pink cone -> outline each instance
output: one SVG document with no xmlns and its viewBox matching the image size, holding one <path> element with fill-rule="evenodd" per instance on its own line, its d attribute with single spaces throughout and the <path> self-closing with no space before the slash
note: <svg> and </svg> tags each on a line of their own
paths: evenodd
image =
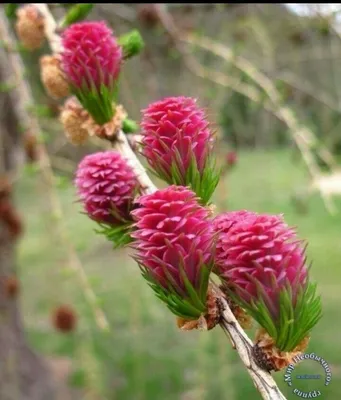
<svg viewBox="0 0 341 400">
<path fill-rule="evenodd" d="M 118 76 L 120 71 L 123 56 L 121 46 L 119 46 L 116 39 L 113 35 L 111 30 L 104 21 L 96 22 L 92 21 L 86 22 L 75 23 L 65 30 L 62 36 L 62 44 L 64 48 L 62 55 L 62 67 L 70 83 L 79 89 L 83 89 L 82 85 L 85 84 L 87 90 L 91 90 L 93 83 L 98 90 L 102 84 L 111 88 Z"/>
<path fill-rule="evenodd" d="M 136 240 L 135 246 L 138 260 L 152 275 L 159 285 L 168 290 L 170 284 L 180 296 L 186 298 L 188 295 L 180 269 L 181 264 L 186 276 L 195 289 L 199 290 L 200 276 L 203 268 L 211 267 L 214 247 L 213 227 L 209 219 L 209 211 L 205 208 L 200 206 L 194 193 L 185 187 L 177 186 L 171 186 L 163 190 L 159 190 L 152 194 L 143 196 L 138 199 L 139 208 L 135 209 L 132 213 L 136 221 L 136 230 L 132 235 Z"/>
<path fill-rule="evenodd" d="M 152 168 L 164 179 L 170 183 L 172 182 L 172 163 L 176 162 L 184 183 L 186 172 L 190 166 L 191 158 L 191 154 L 193 154 L 199 170 L 202 173 L 206 164 L 208 154 L 212 151 L 214 138 L 203 110 L 198 107 L 195 99 L 188 97 L 179 96 L 181 97 L 169 97 L 151 104 L 142 113 L 141 131 L 143 148 L 143 154 Z M 179 155 L 177 158 L 177 151 Z"/>
<path fill-rule="evenodd" d="M 294 303 L 299 289 L 305 286 L 307 275 L 307 269 L 305 265 L 305 249 L 297 237 L 295 231 L 286 224 L 281 216 L 274 215 L 260 214 L 244 211 L 228 212 L 217 216 L 213 221 L 215 229 L 218 234 L 215 265 L 218 274 L 228 285 L 232 283 L 235 293 L 249 303 L 253 300 L 263 299 L 275 319 L 279 314 L 279 292 L 288 283 L 291 288 Z M 257 284 L 262 291 L 257 291 Z"/>
<path fill-rule="evenodd" d="M 76 174 L 75 183 L 79 197 L 89 217 L 98 222 L 113 225 L 119 225 L 123 222 L 131 220 L 130 213 L 134 197 L 138 184 L 135 174 L 124 158 L 117 151 L 107 151 L 90 154 L 83 158 L 78 167 Z"/>
</svg>

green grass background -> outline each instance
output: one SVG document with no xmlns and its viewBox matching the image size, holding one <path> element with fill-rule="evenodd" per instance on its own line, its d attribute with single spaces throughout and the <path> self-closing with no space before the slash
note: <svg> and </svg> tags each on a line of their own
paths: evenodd
<svg viewBox="0 0 341 400">
<path fill-rule="evenodd" d="M 258 394 L 235 352 L 219 327 L 209 332 L 182 332 L 177 329 L 174 318 L 155 297 L 140 275 L 137 265 L 130 259 L 128 250 L 113 251 L 103 236 L 93 234 L 95 225 L 82 214 L 71 183 L 61 179 L 58 190 L 63 206 L 68 234 L 78 253 L 111 326 L 110 333 L 101 333 L 95 328 L 93 316 L 84 299 L 77 276 L 69 270 L 66 251 L 60 242 L 55 222 L 49 213 L 48 199 L 39 174 L 25 174 L 17 186 L 17 201 L 26 223 L 26 232 L 20 243 L 18 264 L 22 282 L 22 295 L 21 300 L 28 338 L 33 347 L 47 356 L 72 357 L 74 371 L 71 381 L 72 385 L 82 388 L 89 398 L 117 400 L 232 400 L 259 399 Z M 298 213 L 291 200 L 293 193 L 308 187 L 309 181 L 306 170 L 301 161 L 294 161 L 290 151 L 271 152 L 240 152 L 237 167 L 219 183 L 214 200 L 220 210 L 232 210 L 245 208 L 261 212 L 284 213 L 288 222 L 297 226 L 300 236 L 309 240 L 308 254 L 313 263 L 311 272 L 313 279 L 318 281 L 325 315 L 313 332 L 309 349 L 324 358 L 332 368 L 333 378 L 331 384 L 322 390 L 322 398 L 337 400 L 341 399 L 341 304 L 340 299 L 341 277 L 341 199 L 335 199 L 340 213 L 334 217 L 328 214 L 318 193 L 307 199 L 307 213 Z M 53 331 L 50 321 L 51 309 L 61 303 L 72 304 L 79 315 L 78 330 L 70 336 Z M 298 399 L 283 382 L 283 371 L 274 374 L 287 399 Z M 301 373 L 321 373 L 321 368 L 310 361 Z M 322 385 L 310 381 L 300 383 L 301 388 L 312 390 Z"/>
</svg>

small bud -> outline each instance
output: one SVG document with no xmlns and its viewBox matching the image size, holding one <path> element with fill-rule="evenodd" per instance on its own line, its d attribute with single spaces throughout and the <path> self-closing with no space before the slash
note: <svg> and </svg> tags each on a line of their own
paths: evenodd
<svg viewBox="0 0 341 400">
<path fill-rule="evenodd" d="M 229 167 L 231 167 L 235 165 L 237 161 L 237 153 L 233 151 L 231 151 L 227 153 L 226 158 L 226 162 Z"/>
<path fill-rule="evenodd" d="M 86 18 L 87 16 L 91 11 L 93 7 L 93 3 L 80 3 L 73 5 L 67 12 L 67 13 L 64 18 L 62 25 L 62 27 L 65 27 L 82 20 Z"/>
<path fill-rule="evenodd" d="M 63 333 L 68 333 L 73 331 L 76 329 L 77 321 L 77 316 L 74 310 L 71 306 L 67 305 L 61 305 L 54 310 L 52 316 L 52 322 L 55 329 Z"/>
<path fill-rule="evenodd" d="M 16 13 L 18 6 L 18 4 L 16 3 L 8 3 L 5 8 L 5 12 L 8 19 L 14 19 L 16 17 Z"/>
<path fill-rule="evenodd" d="M 16 297 L 19 291 L 20 287 L 18 279 L 14 276 L 10 276 L 2 279 L 2 283 L 3 289 L 5 294 L 8 299 L 12 299 Z"/>
<path fill-rule="evenodd" d="M 137 131 L 139 127 L 138 128 L 138 124 L 134 121 L 130 119 L 126 118 L 123 122 L 122 126 L 122 130 L 126 133 L 133 133 Z"/>
<path fill-rule="evenodd" d="M 39 49 L 42 45 L 44 41 L 45 37 L 45 33 L 44 18 L 34 6 L 30 4 L 20 7 L 17 11 L 17 20 L 15 25 L 17 34 L 24 47 L 30 50 L 34 50 Z"/>
<path fill-rule="evenodd" d="M 41 80 L 47 92 L 52 98 L 59 99 L 68 96 L 70 92 L 69 86 L 62 71 L 60 64 L 60 60 L 58 56 L 54 55 L 46 55 L 40 58 L 40 68 Z"/>
<path fill-rule="evenodd" d="M 0 220 L 4 222 L 8 229 L 11 236 L 15 239 L 19 237 L 22 234 L 23 230 L 23 226 L 22 221 L 20 217 L 11 203 L 9 199 L 2 199 L 0 202 Z"/>
<path fill-rule="evenodd" d="M 138 6 L 138 19 L 145 25 L 151 28 L 158 24 L 159 20 L 159 17 L 155 8 L 155 4 L 142 4 Z"/>
<path fill-rule="evenodd" d="M 124 59 L 127 59 L 132 57 L 140 53 L 143 49 L 145 45 L 143 40 L 138 30 L 134 30 L 130 32 L 119 37 L 118 40 L 119 45 L 121 45 L 123 49 L 123 55 Z"/>
<path fill-rule="evenodd" d="M 32 163 L 37 162 L 38 158 L 37 137 L 30 132 L 26 132 L 26 133 L 24 137 L 24 146 L 26 157 L 28 162 Z"/>
<path fill-rule="evenodd" d="M 84 144 L 87 140 L 89 136 L 88 130 L 83 125 L 89 120 L 89 114 L 83 108 L 74 96 L 66 101 L 60 115 L 60 120 L 64 128 L 65 134 L 68 139 L 71 143 L 75 145 L 79 145 Z"/>
<path fill-rule="evenodd" d="M 6 175 L 2 175 L 4 176 L 0 176 L 0 202 L 9 197 L 12 191 L 12 186 L 9 180 Z"/>
</svg>

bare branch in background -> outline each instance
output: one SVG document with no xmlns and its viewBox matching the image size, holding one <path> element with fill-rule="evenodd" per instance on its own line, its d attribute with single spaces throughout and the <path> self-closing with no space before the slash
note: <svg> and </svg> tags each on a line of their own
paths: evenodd
<svg viewBox="0 0 341 400">
<path fill-rule="evenodd" d="M 299 122 L 290 108 L 284 105 L 278 92 L 271 80 L 246 59 L 235 55 L 231 49 L 206 37 L 196 37 L 190 34 L 181 34 L 177 28 L 172 17 L 168 12 L 165 5 L 155 5 L 160 21 L 169 35 L 172 39 L 176 47 L 183 57 L 186 65 L 192 72 L 201 77 L 230 88 L 254 101 L 262 104 L 264 108 L 272 113 L 280 120 L 286 124 L 301 153 L 310 174 L 314 181 L 319 180 L 322 174 L 312 154 L 311 149 L 317 142 L 315 135 L 310 129 Z M 257 86 L 249 85 L 241 82 L 237 79 L 227 75 L 219 71 L 212 70 L 203 66 L 190 52 L 189 47 L 183 43 L 191 44 L 211 52 L 229 62 L 252 78 Z M 333 156 L 325 147 L 321 146 L 318 150 L 320 157 L 332 168 L 336 167 L 336 163 Z M 329 195 L 321 190 L 320 193 L 327 211 L 332 215 L 336 214 L 337 210 Z M 268 100 L 264 99 L 262 92 L 266 93 Z"/>
<path fill-rule="evenodd" d="M 27 110 L 28 106 L 33 103 L 31 92 L 29 87 L 25 80 L 19 79 L 17 89 L 20 94 L 15 104 L 17 109 L 17 113 L 20 117 L 20 126 L 29 131 L 37 137 L 38 164 L 49 200 L 51 215 L 57 225 L 57 229 L 67 254 L 69 267 L 75 272 L 78 278 L 85 297 L 94 314 L 97 325 L 100 329 L 107 330 L 109 326 L 106 316 L 98 305 L 97 298 L 90 285 L 88 279 L 81 262 L 69 238 L 64 222 L 63 212 L 56 188 L 56 180 L 51 165 L 51 161 L 45 146 L 42 140 L 42 135 L 38 120 L 34 115 Z M 39 4 L 40 11 L 44 11 L 44 15 L 48 22 L 47 25 L 52 24 L 51 26 L 46 26 L 46 31 L 55 50 L 60 50 L 59 42 L 59 38 L 53 31 L 56 27 L 53 17 L 49 12 L 46 4 Z M 9 52 L 8 57 L 9 61 L 16 76 L 23 76 L 24 68 L 21 58 L 17 53 Z M 11 35 L 4 25 L 0 25 L 0 37 L 13 46 Z"/>
</svg>

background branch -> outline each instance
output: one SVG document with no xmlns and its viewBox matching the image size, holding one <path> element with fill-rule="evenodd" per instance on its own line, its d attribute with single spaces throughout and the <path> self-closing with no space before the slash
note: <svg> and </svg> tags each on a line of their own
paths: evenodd
<svg viewBox="0 0 341 400">
<path fill-rule="evenodd" d="M 43 179 L 44 189 L 49 199 L 50 211 L 68 258 L 68 264 L 71 270 L 75 272 L 79 279 L 80 285 L 83 291 L 85 298 L 92 310 L 98 327 L 103 330 L 107 330 L 109 326 L 107 319 L 103 311 L 98 305 L 98 300 L 91 287 L 81 262 L 73 246 L 64 223 L 64 217 L 62 207 L 56 189 L 56 180 L 51 166 L 51 162 L 46 148 L 43 142 L 42 135 L 38 120 L 33 114 L 28 111 L 28 108 L 33 102 L 32 96 L 30 88 L 24 79 L 19 79 L 17 89 L 20 94 L 15 104 L 17 116 L 20 116 L 20 123 L 22 131 L 28 131 L 37 138 L 38 165 Z M 7 55 L 14 74 L 15 76 L 19 77 L 23 76 L 24 68 L 21 58 L 16 52 L 8 52 Z M 46 30 L 50 36 L 55 49 L 60 48 L 56 36 L 48 24 L 55 20 L 51 15 L 47 19 Z M 11 45 L 13 45 L 11 35 L 5 25 L 1 24 L 0 29 L 1 38 Z M 47 5 L 41 4 L 39 9 L 48 10 Z M 53 23 L 53 27 L 57 26 Z"/>
</svg>

